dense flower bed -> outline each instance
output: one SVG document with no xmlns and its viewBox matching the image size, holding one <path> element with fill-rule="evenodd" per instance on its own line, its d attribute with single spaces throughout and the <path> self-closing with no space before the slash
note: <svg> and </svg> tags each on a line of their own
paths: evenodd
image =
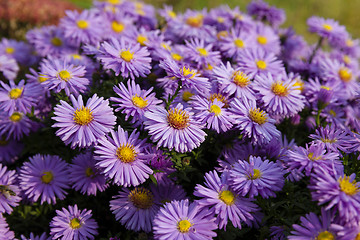
<svg viewBox="0 0 360 240">
<path fill-rule="evenodd" d="M 109 0 L 94 2 L 94 8 L 80 12 L 68 10 L 58 26 L 47 26 L 29 31 L 26 36 L 27 43 L 3 38 L 0 43 L 0 239 L 194 239 L 338 239 L 360 239 L 360 164 L 358 160 L 360 147 L 359 68 L 359 43 L 336 21 L 315 16 L 308 19 L 309 31 L 319 36 L 318 44 L 310 45 L 291 29 L 279 28 L 286 18 L 284 12 L 261 1 L 252 2 L 245 13 L 225 6 L 201 11 L 188 10 L 177 15 L 169 5 L 159 10 L 139 2 Z"/>
</svg>

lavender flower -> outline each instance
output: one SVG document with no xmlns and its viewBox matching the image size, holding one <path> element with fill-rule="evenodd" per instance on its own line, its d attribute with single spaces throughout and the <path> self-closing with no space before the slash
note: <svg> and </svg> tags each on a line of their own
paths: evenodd
<svg viewBox="0 0 360 240">
<path fill-rule="evenodd" d="M 5 218 L 1 213 L 0 216 L 0 240 L 16 239 L 13 231 L 10 231 L 10 230 Z"/>
<path fill-rule="evenodd" d="M 15 184 L 16 178 L 15 171 L 13 170 L 8 170 L 7 167 L 0 164 L 0 213 L 1 215 L 0 220 L 2 217 L 2 213 L 6 213 L 10 214 L 13 210 L 14 207 L 18 206 L 21 199 L 20 195 L 20 191 L 19 187 Z"/>
<path fill-rule="evenodd" d="M 33 126 L 32 121 L 24 114 L 26 113 L 18 112 L 14 112 L 10 115 L 9 115 L 5 112 L 0 112 L 0 136 L 5 136 L 5 139 L 8 140 L 11 138 L 16 140 L 20 140 L 24 135 L 29 135 L 30 131 L 30 130 Z"/>
<path fill-rule="evenodd" d="M 10 80 L 15 80 L 19 70 L 19 67 L 15 59 L 6 55 L 0 55 L 0 72 L 2 72 L 5 77 Z"/>
</svg>

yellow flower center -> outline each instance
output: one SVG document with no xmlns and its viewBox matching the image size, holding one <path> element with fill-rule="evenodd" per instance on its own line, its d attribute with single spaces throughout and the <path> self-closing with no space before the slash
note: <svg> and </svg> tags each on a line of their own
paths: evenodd
<svg viewBox="0 0 360 240">
<path fill-rule="evenodd" d="M 267 38 L 264 36 L 258 36 L 257 38 L 257 42 L 262 45 L 268 44 L 267 43 Z"/>
<path fill-rule="evenodd" d="M 59 72 L 58 75 L 60 78 L 62 80 L 67 82 L 71 77 L 71 75 L 67 70 L 63 70 Z"/>
<path fill-rule="evenodd" d="M 92 113 L 89 108 L 82 106 L 82 107 L 77 109 L 74 113 L 73 116 L 74 116 L 73 119 L 75 122 L 76 123 L 80 125 L 88 125 L 93 119 Z"/>
<path fill-rule="evenodd" d="M 117 148 L 116 153 L 117 158 L 124 163 L 130 163 L 135 161 L 136 159 L 137 153 L 134 146 L 128 143 L 127 144 L 123 144 L 119 147 Z"/>
<path fill-rule="evenodd" d="M 55 37 L 51 39 L 51 43 L 55 46 L 60 47 L 58 46 L 62 46 L 62 44 L 63 44 L 61 39 L 57 37 Z"/>
<path fill-rule="evenodd" d="M 327 24 L 323 24 L 323 28 L 327 31 L 330 32 L 334 29 L 333 28 L 331 25 Z"/>
<path fill-rule="evenodd" d="M 133 55 L 135 55 L 128 50 L 124 50 L 126 51 L 122 51 L 120 55 L 123 60 L 127 62 L 129 62 L 133 59 Z"/>
<path fill-rule="evenodd" d="M 200 56 L 207 56 L 208 54 L 207 50 L 203 48 L 197 48 L 198 53 L 199 51 Z"/>
<path fill-rule="evenodd" d="M 235 198 L 236 199 L 234 194 L 232 194 L 234 193 L 228 190 L 223 190 L 225 191 L 221 191 L 219 195 L 219 199 L 223 201 L 226 205 L 231 205 L 235 202 Z"/>
<path fill-rule="evenodd" d="M 357 187 L 357 182 L 355 180 L 351 182 L 350 181 L 350 177 L 345 175 L 343 176 L 345 177 L 340 177 L 338 181 L 340 186 L 340 189 L 345 193 L 348 195 L 354 195 L 359 192 L 359 187 Z"/>
<path fill-rule="evenodd" d="M 22 93 L 23 89 L 21 88 L 22 89 L 16 88 L 12 89 L 11 89 L 9 93 L 10 98 L 12 99 L 16 99 L 20 97 Z"/>
<path fill-rule="evenodd" d="M 15 51 L 15 49 L 11 47 L 6 47 L 5 50 L 6 53 L 9 54 L 13 54 Z"/>
<path fill-rule="evenodd" d="M 207 70 L 212 70 L 214 68 L 211 64 L 207 64 L 207 66 L 204 66 L 204 69 Z"/>
<path fill-rule="evenodd" d="M 77 59 L 78 60 L 82 59 L 82 56 L 78 54 L 73 54 L 71 55 L 73 59 Z"/>
<path fill-rule="evenodd" d="M 215 114 L 215 116 L 219 116 L 221 113 L 221 108 L 219 106 L 215 105 L 211 105 L 209 111 Z"/>
<path fill-rule="evenodd" d="M 192 224 L 191 225 L 190 221 L 186 220 L 182 220 L 178 222 L 177 226 L 178 230 L 182 233 L 184 233 L 188 232 Z"/>
<path fill-rule="evenodd" d="M 228 32 L 226 31 L 221 31 L 217 33 L 217 39 L 220 39 L 224 37 L 228 36 Z"/>
<path fill-rule="evenodd" d="M 176 129 L 181 130 L 189 126 L 189 116 L 185 111 L 180 109 L 175 108 L 173 109 L 168 110 L 167 120 L 170 126 Z"/>
<path fill-rule="evenodd" d="M 107 2 L 113 5 L 117 5 L 121 3 L 121 0 L 107 0 Z"/>
<path fill-rule="evenodd" d="M 81 227 L 81 223 L 79 219 L 78 218 L 75 218 L 71 219 L 71 220 L 69 224 L 72 229 L 79 229 Z"/>
<path fill-rule="evenodd" d="M 47 80 L 48 80 L 47 76 L 46 78 L 45 75 L 40 74 L 38 77 L 38 81 L 41 83 L 46 81 Z"/>
<path fill-rule="evenodd" d="M 22 114 L 18 112 L 14 112 L 9 118 L 12 122 L 19 122 L 22 118 Z"/>
<path fill-rule="evenodd" d="M 355 46 L 354 45 L 354 43 L 352 39 L 347 39 L 346 42 L 346 46 L 351 47 Z"/>
<path fill-rule="evenodd" d="M 344 63 L 349 64 L 351 64 L 351 59 L 348 55 L 344 55 L 343 58 Z"/>
<path fill-rule="evenodd" d="M 135 5 L 136 13 L 142 16 L 146 15 L 145 14 L 144 10 L 143 9 L 143 4 L 139 2 L 136 2 Z"/>
<path fill-rule="evenodd" d="M 359 232 L 354 240 L 360 240 L 360 234 Z"/>
<path fill-rule="evenodd" d="M 116 21 L 112 21 L 112 25 L 111 26 L 113 31 L 117 33 L 120 33 L 124 30 L 125 26 L 120 22 Z"/>
<path fill-rule="evenodd" d="M 90 167 L 86 168 L 86 171 L 85 172 L 87 177 L 91 177 L 95 174 L 92 168 Z"/>
<path fill-rule="evenodd" d="M 209 102 L 210 101 L 213 103 L 216 98 L 217 100 L 222 102 L 223 104 L 224 102 L 224 106 L 222 107 L 226 108 L 230 106 L 229 105 L 226 98 L 224 98 L 226 97 L 220 94 L 216 93 L 215 94 L 211 94 L 209 98 Z"/>
<path fill-rule="evenodd" d="M 284 83 L 278 82 L 274 83 L 273 83 L 271 87 L 272 92 L 276 95 L 283 97 L 288 95 L 288 91 L 287 87 L 282 84 Z"/>
<path fill-rule="evenodd" d="M 77 26 L 81 29 L 87 29 L 89 27 L 89 23 L 87 21 L 83 20 L 79 20 L 78 22 L 77 20 Z"/>
<path fill-rule="evenodd" d="M 128 196 L 130 201 L 132 202 L 135 207 L 142 209 L 146 209 L 150 208 L 153 204 L 153 194 L 148 190 L 144 188 L 141 187 L 133 189 Z"/>
<path fill-rule="evenodd" d="M 195 77 L 196 73 L 196 71 L 189 68 L 187 68 L 184 66 L 181 70 L 184 76 L 188 77 L 188 75 L 192 75 L 188 78 L 192 79 L 191 78 Z"/>
<path fill-rule="evenodd" d="M 322 231 L 324 232 L 320 232 L 317 237 L 316 240 L 334 240 L 335 238 L 333 234 L 327 231 Z"/>
<path fill-rule="evenodd" d="M 217 22 L 220 23 L 224 23 L 225 21 L 226 20 L 222 17 L 217 17 Z"/>
<path fill-rule="evenodd" d="M 253 180 L 257 179 L 261 177 L 261 171 L 258 169 L 253 169 L 253 173 L 251 175 L 250 173 L 249 179 Z"/>
<path fill-rule="evenodd" d="M 251 109 L 249 112 L 249 118 L 254 122 L 260 125 L 261 125 L 267 122 L 267 118 L 266 113 L 262 110 L 258 109 L 260 108 L 254 108 L 256 109 Z"/>
<path fill-rule="evenodd" d="M 139 45 L 145 46 L 146 44 L 144 43 L 148 41 L 148 38 L 145 36 L 141 34 L 140 33 L 137 37 L 137 42 L 141 44 Z"/>
<path fill-rule="evenodd" d="M 184 58 L 180 55 L 176 53 L 172 53 L 171 55 L 174 60 L 179 61 L 183 59 Z"/>
<path fill-rule="evenodd" d="M 337 142 L 337 139 L 333 139 L 321 138 L 321 141 L 325 143 L 333 143 Z"/>
<path fill-rule="evenodd" d="M 42 182 L 46 184 L 48 184 L 52 181 L 54 177 L 52 171 L 44 171 L 42 176 L 41 177 Z"/>
<path fill-rule="evenodd" d="M 233 73 L 233 82 L 237 85 L 241 87 L 246 87 L 249 83 L 250 81 L 247 75 L 244 73 L 240 71 L 237 71 Z"/>
<path fill-rule="evenodd" d="M 293 85 L 295 88 L 294 89 L 302 91 L 304 90 L 304 84 L 305 86 L 304 82 L 299 79 L 297 79 L 295 83 Z"/>
<path fill-rule="evenodd" d="M 161 43 L 161 47 L 169 51 L 171 51 L 171 47 L 167 44 L 165 43 Z"/>
<path fill-rule="evenodd" d="M 194 94 L 189 91 L 184 91 L 182 95 L 182 99 L 186 102 L 188 102 L 190 99 Z"/>
<path fill-rule="evenodd" d="M 324 89 L 328 91 L 332 90 L 331 89 L 330 87 L 324 86 L 323 85 L 319 88 Z"/>
<path fill-rule="evenodd" d="M 239 48 L 243 48 L 244 46 L 244 42 L 240 39 L 235 39 L 234 42 L 235 46 Z"/>
<path fill-rule="evenodd" d="M 146 98 L 138 97 L 140 96 L 136 95 L 132 97 L 132 102 L 135 106 L 140 108 L 142 109 L 148 106 L 148 100 L 147 102 Z"/>
<path fill-rule="evenodd" d="M 342 67 L 338 72 L 340 79 L 345 82 L 349 82 L 352 78 L 352 74 L 350 70 L 348 68 L 344 67 Z"/>
<path fill-rule="evenodd" d="M 316 161 L 321 159 L 321 156 L 316 157 L 315 158 L 314 153 L 310 152 L 308 155 L 308 158 L 312 161 Z"/>
<path fill-rule="evenodd" d="M 267 65 L 265 61 L 261 60 L 257 60 L 259 61 L 256 61 L 257 68 L 262 70 L 266 69 Z"/>
<path fill-rule="evenodd" d="M 187 24 L 193 27 L 197 28 L 202 26 L 203 22 L 203 17 L 200 13 L 199 15 L 192 17 L 188 17 L 186 21 Z"/>
</svg>

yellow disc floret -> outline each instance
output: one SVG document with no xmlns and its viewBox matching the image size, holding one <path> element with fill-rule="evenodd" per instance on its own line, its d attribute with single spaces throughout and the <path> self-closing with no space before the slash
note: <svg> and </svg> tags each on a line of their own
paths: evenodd
<svg viewBox="0 0 360 240">
<path fill-rule="evenodd" d="M 146 44 L 145 44 L 148 40 L 149 39 L 145 36 L 141 34 L 140 33 L 137 37 L 137 42 L 140 43 L 141 46 L 146 46 Z"/>
<path fill-rule="evenodd" d="M 122 51 L 120 55 L 123 60 L 127 62 L 130 62 L 133 58 L 134 53 L 132 53 L 128 50 L 123 50 L 125 51 Z"/>
<path fill-rule="evenodd" d="M 244 42 L 240 39 L 235 39 L 234 42 L 235 46 L 239 48 L 244 48 Z"/>
<path fill-rule="evenodd" d="M 283 97 L 288 95 L 288 91 L 287 86 L 283 86 L 285 85 L 281 82 L 275 82 L 277 83 L 273 83 L 271 87 L 271 91 L 276 95 Z"/>
<path fill-rule="evenodd" d="M 80 125 L 87 125 L 93 120 L 93 116 L 92 113 L 89 108 L 82 106 L 83 107 L 79 108 L 74 112 L 73 117 L 74 122 Z"/>
<path fill-rule="evenodd" d="M 71 77 L 71 75 L 67 70 L 63 70 L 59 72 L 58 73 L 58 77 L 62 80 L 67 82 Z"/>
<path fill-rule="evenodd" d="M 190 99 L 194 94 L 189 91 L 184 91 L 182 95 L 182 99 L 186 102 L 188 102 Z"/>
<path fill-rule="evenodd" d="M 343 176 L 345 177 L 340 177 L 338 181 L 341 190 L 348 195 L 354 195 L 359 192 L 359 186 L 358 188 L 357 183 L 354 179 L 351 183 L 350 181 L 350 177 L 345 175 Z"/>
<path fill-rule="evenodd" d="M 113 31 L 117 33 L 121 33 L 123 31 L 125 27 L 122 23 L 117 21 L 113 21 L 111 26 Z"/>
<path fill-rule="evenodd" d="M 21 88 L 22 89 L 18 88 L 15 88 L 11 89 L 9 93 L 9 97 L 12 99 L 16 99 L 20 97 L 22 93 L 23 89 Z"/>
<path fill-rule="evenodd" d="M 197 48 L 197 50 L 200 56 L 207 56 L 208 54 L 207 50 L 204 48 Z"/>
<path fill-rule="evenodd" d="M 349 82 L 352 78 L 352 74 L 350 70 L 348 68 L 344 67 L 342 67 L 338 72 L 338 74 L 341 80 L 345 82 Z"/>
<path fill-rule="evenodd" d="M 261 177 L 261 171 L 258 169 L 253 169 L 253 174 L 252 172 L 249 176 L 249 179 L 253 180 L 257 179 Z"/>
<path fill-rule="evenodd" d="M 327 31 L 330 32 L 334 29 L 333 28 L 331 25 L 327 24 L 323 24 L 323 28 Z"/>
<path fill-rule="evenodd" d="M 320 232 L 317 237 L 316 240 L 334 240 L 335 238 L 333 234 L 327 231 L 322 231 L 324 232 Z"/>
<path fill-rule="evenodd" d="M 77 20 L 77 26 L 81 29 L 87 29 L 89 27 L 89 23 L 87 21 L 83 20 L 79 20 L 78 22 Z"/>
<path fill-rule="evenodd" d="M 135 161 L 136 159 L 137 153 L 134 146 L 132 144 L 126 143 L 128 144 L 123 144 L 119 147 L 117 148 L 116 153 L 117 158 L 124 163 L 130 163 Z"/>
<path fill-rule="evenodd" d="M 22 118 L 23 117 L 22 113 L 16 112 L 15 112 L 8 118 L 13 122 L 19 122 Z"/>
<path fill-rule="evenodd" d="M 257 60 L 259 61 L 256 61 L 256 64 L 257 68 L 262 70 L 266 69 L 267 65 L 265 61 L 261 60 Z"/>
<path fill-rule="evenodd" d="M 41 181 L 46 184 L 48 184 L 52 181 L 54 177 L 52 171 L 45 171 L 41 174 L 43 174 L 41 177 Z"/>
<path fill-rule="evenodd" d="M 78 218 L 75 218 L 71 219 L 71 220 L 69 224 L 72 229 L 79 229 L 81 226 L 81 222 Z"/>
<path fill-rule="evenodd" d="M 234 193 L 228 190 L 223 190 L 225 191 L 221 191 L 219 195 L 219 199 L 223 201 L 226 205 L 231 205 L 235 202 L 236 198 L 234 194 L 232 194 Z"/>
<path fill-rule="evenodd" d="M 5 49 L 5 53 L 8 54 L 13 54 L 15 51 L 15 49 L 11 47 L 6 47 Z"/>
<path fill-rule="evenodd" d="M 170 126 L 176 129 L 181 130 L 189 126 L 189 116 L 187 112 L 183 110 L 175 108 L 168 110 L 167 120 Z"/>
<path fill-rule="evenodd" d="M 258 36 L 257 38 L 257 42 L 262 45 L 268 44 L 267 43 L 267 38 L 264 36 Z"/>
<path fill-rule="evenodd" d="M 224 108 L 228 108 L 229 106 L 228 102 L 226 98 L 226 97 L 221 94 L 217 93 L 213 93 L 215 94 L 211 94 L 209 98 L 208 97 L 209 101 L 214 102 L 215 98 L 216 99 L 221 102 L 224 103 L 224 107 L 223 105 Z"/>
<path fill-rule="evenodd" d="M 86 167 L 85 173 L 87 177 L 91 177 L 94 176 L 95 172 L 94 174 L 94 170 L 90 167 L 88 167 L 87 169 Z"/>
<path fill-rule="evenodd" d="M 172 53 L 171 55 L 174 60 L 176 61 L 180 61 L 184 58 L 182 56 L 176 53 Z"/>
<path fill-rule="evenodd" d="M 187 68 L 184 66 L 180 71 L 184 74 L 182 75 L 189 77 L 190 79 L 194 77 L 195 77 L 196 73 L 196 71 L 189 68 Z M 190 78 L 189 76 L 190 74 Z"/>
<path fill-rule="evenodd" d="M 147 98 L 138 97 L 140 96 L 136 95 L 132 97 L 132 102 L 134 105 L 135 106 L 142 109 L 148 106 L 148 100 L 145 99 Z"/>
<path fill-rule="evenodd" d="M 200 13 L 199 15 L 192 17 L 188 17 L 186 21 L 187 24 L 193 27 L 197 28 L 202 26 L 203 24 L 203 17 Z"/>
<path fill-rule="evenodd" d="M 52 46 L 53 45 L 58 47 L 63 45 L 63 43 L 61 39 L 57 37 L 55 37 L 51 39 Z"/>
<path fill-rule="evenodd" d="M 268 120 L 266 113 L 262 110 L 258 109 L 260 108 L 254 108 L 256 109 L 251 109 L 249 112 L 249 118 L 254 122 L 260 125 L 261 125 L 267 122 L 267 118 Z"/>
<path fill-rule="evenodd" d="M 177 229 L 182 233 L 190 232 L 189 231 L 189 230 L 191 226 L 192 225 L 190 221 L 186 220 L 183 220 L 179 221 L 177 225 Z"/>
<path fill-rule="evenodd" d="M 153 194 L 148 190 L 144 188 L 141 187 L 133 189 L 128 196 L 130 201 L 132 202 L 135 207 L 142 209 L 146 209 L 150 208 L 153 204 L 154 203 L 153 198 Z"/>
<path fill-rule="evenodd" d="M 210 112 L 215 114 L 215 116 L 217 116 L 221 115 L 221 108 L 218 106 L 214 104 L 215 105 L 211 105 L 209 110 Z"/>
<path fill-rule="evenodd" d="M 233 82 L 237 85 L 241 87 L 245 87 L 250 83 L 250 79 L 249 78 L 246 74 L 241 71 L 235 71 L 232 76 Z"/>
</svg>

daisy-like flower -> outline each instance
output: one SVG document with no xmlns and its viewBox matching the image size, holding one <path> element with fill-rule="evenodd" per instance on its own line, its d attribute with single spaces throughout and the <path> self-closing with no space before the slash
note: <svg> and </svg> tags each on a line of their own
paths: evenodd
<svg viewBox="0 0 360 240">
<path fill-rule="evenodd" d="M 159 209 L 159 203 L 154 201 L 154 194 L 149 190 L 142 187 L 137 187 L 130 191 L 130 190 L 126 188 L 122 188 L 118 195 L 113 197 L 114 199 L 110 201 L 110 209 L 115 215 L 116 220 L 117 220 L 128 229 L 136 231 L 141 231 L 150 232 L 152 228 L 152 224 L 155 216 Z"/>
<path fill-rule="evenodd" d="M 0 215 L 0 239 L 2 240 L 15 239 L 15 235 L 13 231 L 10 231 L 10 230 L 5 218 L 1 213 Z"/>
<path fill-rule="evenodd" d="M 336 239 L 343 240 L 358 240 L 356 239 L 360 238 L 360 221 L 359 221 L 354 223 L 355 222 L 342 223 L 341 225 L 337 224 L 332 224 L 332 229 L 336 231 L 337 237 Z"/>
<path fill-rule="evenodd" d="M 217 215 L 216 223 L 218 224 L 220 229 L 225 229 L 229 219 L 231 221 L 233 226 L 241 229 L 241 222 L 246 222 L 254 218 L 251 213 L 258 211 L 257 205 L 253 203 L 250 199 L 239 196 L 230 186 L 229 177 L 229 173 L 223 173 L 220 178 L 216 170 L 205 174 L 205 181 L 204 186 L 198 184 L 196 185 L 194 195 L 203 198 L 196 201 L 200 206 L 205 207 L 210 207 L 210 211 Z"/>
<path fill-rule="evenodd" d="M 255 143 L 265 143 L 269 142 L 273 138 L 280 138 L 280 131 L 277 130 L 274 124 L 275 120 L 269 117 L 267 113 L 256 106 L 256 101 L 251 99 L 243 98 L 241 102 L 239 99 L 234 99 L 230 106 L 231 110 L 234 114 L 238 124 L 237 126 L 247 138 L 249 138 Z"/>
<path fill-rule="evenodd" d="M 119 125 L 117 133 L 111 129 L 111 137 L 107 136 L 100 139 L 97 146 L 95 148 L 95 158 L 97 161 L 96 166 L 100 168 L 104 175 L 112 179 L 114 183 L 125 187 L 132 186 L 136 186 L 146 181 L 146 180 L 153 172 L 146 164 L 151 155 L 146 154 L 145 150 L 148 146 L 146 143 L 146 139 L 141 140 L 139 137 L 140 133 L 135 130 L 129 135 L 127 131 L 124 131 Z"/>
<path fill-rule="evenodd" d="M 321 37 L 329 39 L 331 41 L 345 39 L 348 35 L 348 34 L 344 26 L 338 25 L 340 24 L 336 21 L 332 19 L 326 19 L 319 17 L 315 16 L 311 16 L 307 21 L 307 24 L 310 32 L 318 34 Z"/>
<path fill-rule="evenodd" d="M 233 95 L 237 98 L 242 98 L 255 99 L 255 94 L 252 87 L 252 82 L 249 76 L 248 76 L 243 72 L 238 69 L 233 69 L 230 62 L 227 62 L 226 67 L 222 62 L 219 67 L 215 67 L 213 71 L 214 73 L 214 78 L 219 84 L 220 88 L 220 92 L 228 93 L 229 95 Z"/>
<path fill-rule="evenodd" d="M 329 211 L 326 211 L 323 207 L 321 210 L 321 214 L 320 219 L 316 214 L 311 212 L 304 217 L 300 217 L 301 225 L 293 224 L 294 231 L 291 231 L 291 235 L 287 237 L 290 240 L 306 240 L 310 239 L 325 240 L 332 240 L 337 239 L 335 231 L 331 230 L 331 225 L 334 219 L 334 215 Z"/>
<path fill-rule="evenodd" d="M 0 109 L 2 109 L 10 114 L 12 114 L 16 110 L 26 113 L 31 111 L 31 107 L 35 106 L 39 96 L 41 95 L 42 88 L 35 84 L 27 83 L 26 85 L 24 80 L 22 80 L 17 84 L 15 84 L 14 81 L 9 81 L 9 85 L 1 81 L 0 82 L 3 88 L 0 88 Z"/>
<path fill-rule="evenodd" d="M 216 220 L 208 209 L 203 209 L 196 203 L 191 203 L 187 200 L 183 200 L 179 201 L 173 201 L 169 203 L 166 203 L 166 205 L 160 209 L 154 220 L 154 238 L 158 240 L 167 240 L 171 235 L 171 239 L 178 240 L 184 239 L 193 240 L 199 240 L 197 239 L 208 240 L 212 239 L 217 235 L 214 231 L 217 227 Z"/>
<path fill-rule="evenodd" d="M 262 23 L 258 23 L 255 28 L 255 32 L 254 36 L 255 42 L 254 42 L 256 47 L 261 48 L 265 51 L 270 52 L 272 52 L 276 54 L 279 54 L 281 50 L 280 41 L 279 37 L 274 31 L 274 29 L 269 26 L 265 25 Z"/>
<path fill-rule="evenodd" d="M 11 164 L 15 162 L 15 161 L 22 151 L 24 147 L 23 143 L 12 139 L 6 140 L 5 137 L 0 137 L 0 163 L 9 164 Z"/>
<path fill-rule="evenodd" d="M 23 235 L 21 235 L 21 240 L 50 240 L 53 238 L 49 237 L 48 236 L 45 232 L 40 235 L 41 236 L 35 235 L 35 234 L 31 232 L 29 236 L 29 238 L 28 238 Z"/>
<path fill-rule="evenodd" d="M 47 79 L 46 81 L 42 82 L 49 90 L 53 90 L 57 93 L 64 89 L 65 93 L 69 96 L 71 94 L 78 95 L 86 90 L 89 84 L 89 80 L 84 77 L 86 71 L 84 66 L 77 66 L 70 64 L 65 60 L 51 58 L 44 61 L 41 65 L 41 71 L 42 69 L 41 75 Z"/>
<path fill-rule="evenodd" d="M 179 103 L 175 107 L 171 107 L 168 111 L 162 107 L 158 107 L 155 109 L 145 113 L 146 119 L 144 123 L 146 130 L 148 130 L 152 141 L 157 142 L 157 146 L 166 147 L 170 149 L 174 149 L 178 152 L 188 152 L 199 146 L 205 139 L 206 133 L 202 131 L 199 123 L 193 119 L 193 112 L 190 112 L 190 108 L 183 109 L 183 105 Z"/>
<path fill-rule="evenodd" d="M 97 57 L 103 64 L 105 69 L 112 69 L 117 77 L 120 73 L 123 78 L 127 78 L 129 77 L 134 80 L 136 78 L 142 77 L 146 77 L 150 72 L 151 67 L 150 63 L 151 61 L 150 54 L 145 46 L 143 47 L 138 43 L 131 42 L 123 38 L 118 39 L 112 38 L 108 41 L 106 41 L 101 44 L 101 54 Z"/>
<path fill-rule="evenodd" d="M 30 131 L 30 130 L 33 126 L 32 121 L 24 114 L 26 113 L 18 112 L 14 112 L 10 115 L 9 116 L 6 112 L 2 112 L 1 114 L 0 112 L 0 136 L 5 136 L 5 139 L 8 140 L 11 138 L 14 139 L 19 140 L 25 135 L 29 135 Z"/>
<path fill-rule="evenodd" d="M 65 190 L 69 188 L 68 184 L 68 167 L 67 163 L 57 156 L 45 155 L 37 154 L 29 159 L 29 162 L 25 162 L 20 171 L 19 180 L 20 178 L 20 186 L 23 191 L 28 198 L 33 201 L 37 201 L 40 197 L 41 203 L 46 202 L 50 204 L 56 204 L 56 198 L 63 200 L 67 194 Z"/>
<path fill-rule="evenodd" d="M 216 133 L 225 132 L 231 128 L 235 122 L 233 115 L 228 109 L 224 108 L 225 104 L 222 102 L 216 99 L 213 101 L 199 96 L 195 96 L 191 102 L 193 108 L 196 113 L 194 118 L 203 125 L 206 125 L 207 128 L 218 132 Z"/>
<path fill-rule="evenodd" d="M 68 169 L 71 169 L 70 173 L 69 180 L 72 186 L 76 191 L 79 191 L 83 194 L 92 195 L 96 195 L 97 191 L 103 192 L 107 188 L 108 184 L 106 183 L 106 179 L 104 175 L 100 174 L 100 172 L 95 166 L 95 160 L 93 154 L 89 151 L 85 153 L 80 154 L 73 159 L 72 163 Z"/>
<path fill-rule="evenodd" d="M 249 32 L 241 31 L 235 29 L 231 29 L 230 33 L 225 36 L 220 36 L 219 46 L 220 50 L 225 57 L 237 59 L 235 58 L 238 57 L 241 52 L 250 47 L 254 36 L 250 33 Z"/>
<path fill-rule="evenodd" d="M 186 48 L 185 53 L 187 57 L 188 58 L 193 61 L 197 63 L 198 68 L 202 67 L 200 66 L 205 66 L 217 64 L 217 63 L 221 62 L 220 56 L 220 52 L 211 50 L 213 49 L 213 44 L 205 44 L 205 41 L 202 39 L 195 38 L 188 41 L 186 41 Z"/>
<path fill-rule="evenodd" d="M 319 205 L 327 204 L 326 210 L 333 208 L 335 208 L 341 218 L 348 222 L 353 221 L 360 221 L 360 215 L 358 214 L 360 211 L 360 183 L 356 182 L 354 173 L 349 176 L 342 174 L 331 174 L 327 171 L 321 168 L 317 168 L 319 169 L 314 169 L 314 173 L 311 175 L 309 189 L 310 189 L 313 200 L 318 201 Z"/>
<path fill-rule="evenodd" d="M 152 93 L 153 87 L 148 90 L 142 90 L 139 85 L 132 80 L 127 82 L 127 87 L 122 83 L 121 83 L 113 88 L 115 92 L 119 97 L 111 97 L 110 100 L 114 102 L 113 106 L 117 107 L 115 110 L 116 112 L 121 111 L 121 113 L 125 114 L 125 120 L 127 121 L 131 115 L 131 123 L 139 124 L 143 122 L 145 112 L 155 108 L 157 104 L 163 103 L 155 97 L 155 93 Z"/>
<path fill-rule="evenodd" d="M 0 55 L 6 55 L 13 58 L 20 64 L 28 66 L 31 65 L 32 60 L 31 59 L 32 55 L 31 53 L 32 49 L 31 46 L 23 41 L 18 41 L 11 39 L 2 38 L 1 42 L 0 43 Z"/>
<path fill-rule="evenodd" d="M 0 214 L 5 213 L 6 213 L 10 214 L 13 210 L 14 207 L 18 206 L 21 199 L 22 198 L 19 196 L 20 192 L 19 186 L 15 185 L 16 177 L 16 171 L 14 170 L 7 170 L 7 167 L 0 164 Z M 0 219 L 3 216 L 1 215 Z"/>
<path fill-rule="evenodd" d="M 283 178 L 284 171 L 277 163 L 271 162 L 268 160 L 262 161 L 261 157 L 256 157 L 250 156 L 249 161 L 240 160 L 236 163 L 235 163 L 233 168 L 230 172 L 230 178 L 232 182 L 232 188 L 236 191 L 243 196 L 249 194 L 250 199 L 251 198 L 260 194 L 263 198 L 274 197 L 276 196 L 274 192 L 276 191 L 280 191 L 284 185 L 284 176 Z"/>
<path fill-rule="evenodd" d="M 6 55 L 0 55 L 0 71 L 4 76 L 5 77 L 10 80 L 15 80 L 16 77 L 20 68 L 19 67 L 15 59 Z"/>
<path fill-rule="evenodd" d="M 254 89 L 257 90 L 259 96 L 262 101 L 267 112 L 273 115 L 278 115 L 282 117 L 289 117 L 294 115 L 303 109 L 305 105 L 305 97 L 301 93 L 301 92 L 296 84 L 296 80 L 285 77 L 285 79 L 276 79 L 269 73 L 266 75 L 257 75 L 254 85 Z"/>
<path fill-rule="evenodd" d="M 276 8 L 277 7 L 270 6 L 265 2 L 262 0 L 256 0 L 258 1 L 253 1 L 247 5 L 247 13 L 253 16 L 258 20 L 264 20 L 271 24 L 272 26 L 276 27 L 280 25 L 284 22 L 286 18 L 284 10 Z"/>
<path fill-rule="evenodd" d="M 82 43 L 86 44 L 89 43 L 94 45 L 100 41 L 104 32 L 103 17 L 94 10 L 83 10 L 80 14 L 76 11 L 69 11 L 69 10 L 65 12 L 66 16 L 61 19 L 60 26 L 63 29 L 65 37 L 75 45 L 79 45 Z"/>
<path fill-rule="evenodd" d="M 68 206 L 68 209 L 64 208 L 60 211 L 61 210 L 56 210 L 57 215 L 53 218 L 50 224 L 50 233 L 54 239 L 65 240 L 74 239 L 82 240 L 91 239 L 95 239 L 94 236 L 98 235 L 98 230 L 97 232 L 98 225 L 96 221 L 92 217 L 92 211 L 86 209 L 82 210 L 78 209 L 76 204 L 73 206 Z"/>
<path fill-rule="evenodd" d="M 116 118 L 113 113 L 112 109 L 109 105 L 109 101 L 102 98 L 104 97 L 99 98 L 95 93 L 91 98 L 88 99 L 85 107 L 81 94 L 77 99 L 72 95 L 69 96 L 73 106 L 70 105 L 66 102 L 61 100 L 59 105 L 54 108 L 54 113 L 55 117 L 51 118 L 57 122 L 51 127 L 59 127 L 60 129 L 56 133 L 65 144 L 71 144 L 72 149 L 78 146 L 81 148 L 89 146 L 96 142 L 113 128 L 116 122 Z"/>
</svg>

